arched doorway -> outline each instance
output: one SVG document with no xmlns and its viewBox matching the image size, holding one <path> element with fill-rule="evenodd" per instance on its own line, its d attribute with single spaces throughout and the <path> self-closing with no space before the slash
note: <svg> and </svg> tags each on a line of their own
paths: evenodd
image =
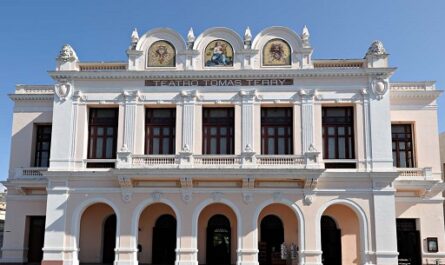
<svg viewBox="0 0 445 265">
<path fill-rule="evenodd" d="M 322 216 L 321 221 L 321 235 L 322 257 L 322 261 L 323 265 L 341 265 L 342 258 L 341 257 L 341 230 L 337 228 L 337 225 L 334 219 L 328 216 Z"/>
<path fill-rule="evenodd" d="M 281 263 L 281 255 L 280 251 L 281 249 L 281 245 L 284 241 L 284 228 L 283 223 L 281 219 L 275 215 L 267 215 L 262 219 L 260 227 L 261 231 L 261 237 L 259 245 L 259 249 L 260 253 L 259 260 L 260 264 L 263 265 L 276 264 Z"/>
<path fill-rule="evenodd" d="M 217 203 L 211 203 L 202 208 L 199 208 L 195 211 L 193 219 L 197 218 L 196 234 L 195 234 L 197 241 L 196 243 L 198 251 L 196 256 L 198 260 L 198 264 L 238 264 L 238 255 L 237 251 L 240 246 L 238 244 L 239 235 L 238 224 L 238 215 L 233 208 L 224 203 Z M 224 250 L 215 254 L 215 248 Z"/>
<path fill-rule="evenodd" d="M 114 250 L 116 246 L 117 217 L 112 207 L 104 203 L 95 203 L 84 210 L 81 216 L 80 222 L 79 245 L 79 263 L 84 264 L 96 264 L 100 263 L 105 264 L 111 264 L 114 262 L 115 254 Z"/>
<path fill-rule="evenodd" d="M 175 263 L 176 255 L 175 251 L 177 242 L 177 217 L 174 210 L 168 205 L 164 203 L 153 203 L 144 208 L 139 215 L 137 243 L 139 251 L 137 255 L 138 263 L 142 264 L 171 265 Z"/>
<path fill-rule="evenodd" d="M 175 217 L 169 214 L 164 214 L 157 219 L 155 225 L 153 229 L 153 240 L 152 251 L 153 255 L 152 260 L 152 264 L 174 264 L 175 260 L 176 236 L 176 221 Z"/>
<path fill-rule="evenodd" d="M 208 222 L 207 229 L 207 235 L 206 258 L 207 264 L 231 264 L 231 229 L 229 220 L 225 215 L 218 214 L 211 217 Z"/>
<path fill-rule="evenodd" d="M 105 264 L 112 264 L 114 260 L 114 250 L 116 243 L 116 215 L 112 214 L 105 220 L 103 232 L 103 243 L 102 258 L 102 262 Z"/>
</svg>

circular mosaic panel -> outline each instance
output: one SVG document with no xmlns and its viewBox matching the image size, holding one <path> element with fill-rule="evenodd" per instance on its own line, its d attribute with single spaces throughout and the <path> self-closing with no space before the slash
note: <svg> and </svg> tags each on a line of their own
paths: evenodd
<svg viewBox="0 0 445 265">
<path fill-rule="evenodd" d="M 148 51 L 148 59 L 147 66 L 150 67 L 174 67 L 175 65 L 175 49 L 172 44 L 166 41 L 162 40 L 156 42 L 151 45 Z"/>
<path fill-rule="evenodd" d="M 209 67 L 213 67 L 218 66 L 218 67 L 233 66 L 233 49 L 231 45 L 227 41 L 221 40 L 217 40 L 210 42 L 207 46 L 205 50 L 204 58 L 205 62 L 205 66 Z"/>
<path fill-rule="evenodd" d="M 263 49 L 263 66 L 282 66 L 291 64 L 291 50 L 289 45 L 284 40 L 278 39 L 273 39 L 266 43 Z"/>
</svg>

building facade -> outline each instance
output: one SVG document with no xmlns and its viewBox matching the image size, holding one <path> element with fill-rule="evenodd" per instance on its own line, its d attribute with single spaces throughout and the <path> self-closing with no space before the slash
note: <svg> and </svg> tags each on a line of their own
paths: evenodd
<svg viewBox="0 0 445 265">
<path fill-rule="evenodd" d="M 7 207 L 2 262 L 41 262 L 46 265 L 76 265 L 80 263 L 113 263 L 117 265 L 156 264 L 194 265 L 205 264 L 267 265 L 302 264 L 426 264 L 445 263 L 445 241 L 441 171 L 439 149 L 436 100 L 440 93 L 432 82 L 394 82 L 390 80 L 396 68 L 388 66 L 389 57 L 380 41 L 373 42 L 363 59 L 312 59 L 309 31 L 305 26 L 300 35 L 285 27 L 270 27 L 253 37 L 248 27 L 243 37 L 228 28 L 210 28 L 196 37 L 191 29 L 185 40 L 173 30 L 163 28 L 151 30 L 140 37 L 136 30 L 132 34 L 126 62 L 80 62 L 72 46 L 65 45 L 58 56 L 56 70 L 48 73 L 55 80 L 55 85 L 19 85 L 10 97 L 14 102 L 10 171 L 7 182 Z"/>
</svg>

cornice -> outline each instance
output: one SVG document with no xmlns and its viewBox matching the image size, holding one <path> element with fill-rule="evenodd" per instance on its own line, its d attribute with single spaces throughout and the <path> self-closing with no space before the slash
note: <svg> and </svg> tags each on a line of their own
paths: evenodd
<svg viewBox="0 0 445 265">
<path fill-rule="evenodd" d="M 378 76 L 389 77 L 395 72 L 396 68 L 372 68 L 350 69 L 337 69 L 330 68 L 326 69 L 238 69 L 224 70 L 218 69 L 218 71 L 212 70 L 189 70 L 179 71 L 175 70 L 169 71 L 108 71 L 48 71 L 49 75 L 55 80 L 66 79 L 157 79 L 168 78 L 172 79 L 179 78 L 219 78 L 223 79 L 228 78 L 287 78 L 310 77 L 357 77 Z"/>
<path fill-rule="evenodd" d="M 8 94 L 9 98 L 14 101 L 53 101 L 54 99 L 54 95 L 52 94 Z"/>
<path fill-rule="evenodd" d="M 434 99 L 438 98 L 443 92 L 443 90 L 430 90 L 428 91 L 391 91 L 390 94 L 392 98 L 421 98 L 428 99 L 426 98 Z"/>
</svg>

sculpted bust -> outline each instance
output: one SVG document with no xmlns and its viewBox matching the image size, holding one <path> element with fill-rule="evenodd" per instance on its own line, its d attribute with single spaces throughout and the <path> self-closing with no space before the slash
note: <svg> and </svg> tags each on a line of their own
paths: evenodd
<svg viewBox="0 0 445 265">
<path fill-rule="evenodd" d="M 382 42 L 377 40 L 373 42 L 372 43 L 370 47 L 369 47 L 367 52 L 366 55 L 383 55 L 387 54 Z"/>
<path fill-rule="evenodd" d="M 65 44 L 62 48 L 60 52 L 59 51 L 59 56 L 56 58 L 60 61 L 64 62 L 68 62 L 76 60 L 77 58 L 73 49 L 69 44 Z"/>
</svg>

